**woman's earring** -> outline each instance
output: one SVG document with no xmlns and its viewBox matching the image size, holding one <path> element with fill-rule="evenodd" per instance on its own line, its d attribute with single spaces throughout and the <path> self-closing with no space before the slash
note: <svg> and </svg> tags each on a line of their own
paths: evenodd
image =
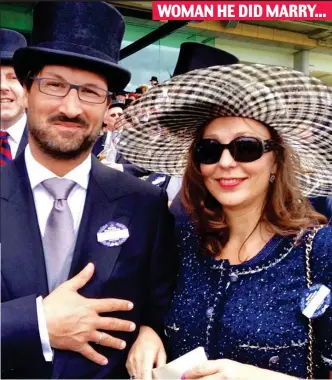
<svg viewBox="0 0 332 380">
<path fill-rule="evenodd" d="M 271 174 L 270 177 L 270 181 L 269 179 L 270 183 L 273 183 L 274 182 L 276 177 L 275 174 Z"/>
</svg>

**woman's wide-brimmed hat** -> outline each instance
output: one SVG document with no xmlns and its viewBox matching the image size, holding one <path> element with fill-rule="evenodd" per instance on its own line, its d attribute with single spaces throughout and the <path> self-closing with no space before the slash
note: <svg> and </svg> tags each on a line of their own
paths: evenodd
<svg viewBox="0 0 332 380">
<path fill-rule="evenodd" d="M 114 91 L 124 90 L 130 79 L 130 73 L 118 64 L 120 48 L 125 28 L 125 23 L 121 14 L 110 4 L 100 1 L 90 2 L 52 1 L 50 2 L 38 2 L 34 8 L 33 17 L 33 27 L 30 46 L 17 50 L 14 55 L 14 66 L 17 76 L 21 81 L 25 79 L 30 71 L 41 65 L 64 65 L 81 68 L 105 76 L 109 83 L 109 90 Z"/>
<path fill-rule="evenodd" d="M 128 161 L 149 170 L 182 177 L 185 168 L 189 149 L 197 129 L 205 126 L 209 121 L 219 117 L 228 116 L 250 118 L 266 124 L 275 129 L 285 142 L 289 144 L 297 154 L 306 174 L 297 173 L 300 187 L 304 195 L 332 195 L 332 88 L 326 85 L 319 80 L 289 68 L 276 66 L 235 64 L 228 66 L 217 66 L 193 71 L 177 76 L 155 88 L 151 89 L 125 111 L 116 124 L 122 133 L 116 148 Z"/>
</svg>

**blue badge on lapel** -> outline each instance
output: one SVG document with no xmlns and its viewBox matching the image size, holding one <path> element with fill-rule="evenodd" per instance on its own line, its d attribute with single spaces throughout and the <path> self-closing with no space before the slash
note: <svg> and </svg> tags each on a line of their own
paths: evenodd
<svg viewBox="0 0 332 380">
<path fill-rule="evenodd" d="M 127 240 L 129 236 L 129 232 L 127 227 L 123 224 L 116 222 L 110 221 L 101 227 L 97 233 L 97 241 L 101 244 L 108 247 L 112 247 L 121 245 Z"/>
<path fill-rule="evenodd" d="M 316 318 L 324 314 L 331 304 L 331 292 L 329 288 L 324 285 L 320 284 L 316 284 L 304 290 L 301 296 L 300 303 L 301 310 L 303 315 L 310 319 Z"/>
</svg>

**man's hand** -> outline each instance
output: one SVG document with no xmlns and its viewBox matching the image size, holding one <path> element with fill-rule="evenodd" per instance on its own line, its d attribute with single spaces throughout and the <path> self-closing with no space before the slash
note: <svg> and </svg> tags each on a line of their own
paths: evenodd
<svg viewBox="0 0 332 380">
<path fill-rule="evenodd" d="M 102 332 L 102 338 L 100 342 L 101 333 L 97 330 L 124 331 L 129 332 L 134 331 L 136 327 L 134 323 L 129 321 L 108 317 L 102 317 L 98 314 L 115 311 L 127 311 L 133 309 L 133 304 L 129 301 L 117 299 L 89 299 L 79 295 L 77 291 L 86 285 L 91 278 L 94 272 L 94 265 L 90 262 L 81 272 L 71 279 L 65 282 L 58 287 L 43 300 L 44 312 L 51 346 L 57 349 L 75 351 L 80 353 L 87 358 L 96 363 L 102 365 L 107 365 L 107 359 L 92 348 L 89 342 L 95 342 L 99 344 L 117 349 L 124 349 L 126 345 L 125 341 L 115 338 L 108 334 Z"/>
</svg>

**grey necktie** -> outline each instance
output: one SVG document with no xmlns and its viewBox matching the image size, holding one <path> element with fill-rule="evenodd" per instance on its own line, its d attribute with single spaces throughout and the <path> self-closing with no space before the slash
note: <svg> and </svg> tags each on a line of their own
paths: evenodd
<svg viewBox="0 0 332 380">
<path fill-rule="evenodd" d="M 41 182 L 44 187 L 54 199 L 53 207 L 47 220 L 43 243 L 48 282 L 50 292 L 67 279 L 69 273 L 71 261 L 71 251 L 75 238 L 73 219 L 67 200 L 71 190 L 75 185 L 74 181 L 61 178 L 52 178 Z"/>
</svg>

